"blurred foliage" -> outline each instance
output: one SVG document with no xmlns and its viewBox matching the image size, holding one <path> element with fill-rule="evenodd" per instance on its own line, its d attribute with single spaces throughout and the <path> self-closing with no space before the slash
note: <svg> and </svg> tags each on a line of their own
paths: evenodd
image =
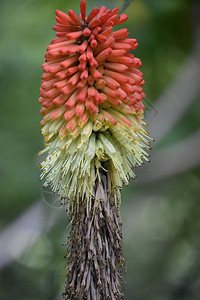
<svg viewBox="0 0 200 300">
<path fill-rule="evenodd" d="M 56 8 L 65 11 L 71 8 L 78 12 L 79 0 L 62 0 L 58 1 L 48 0 L 17 0 L 11 1 L 1 0 L 0 5 L 1 44 L 0 59 L 0 81 L 1 85 L 0 136 L 1 145 L 0 170 L 0 184 L 1 208 L 0 229 L 2 230 L 32 203 L 42 198 L 41 186 L 38 177 L 39 173 L 37 153 L 43 146 L 43 139 L 40 133 L 40 106 L 37 101 L 39 96 L 40 78 L 42 71 L 40 67 L 44 60 L 45 49 L 55 35 L 52 29 Z M 137 186 L 137 180 L 134 187 L 128 187 L 123 190 L 122 215 L 125 224 L 135 216 L 134 211 L 138 209 L 140 217 L 130 234 L 126 232 L 126 225 L 124 229 L 125 240 L 124 249 L 127 262 L 126 287 L 126 299 L 170 300 L 175 299 L 179 300 L 199 299 L 200 278 L 198 270 L 200 266 L 199 253 L 200 244 L 199 233 L 200 229 L 199 188 L 199 169 L 169 179 L 158 184 Z M 139 48 L 133 53 L 142 59 L 143 65 L 142 69 L 146 82 L 147 106 L 158 98 L 174 79 L 192 48 L 191 0 L 146 0 L 124 1 L 88 0 L 88 11 L 95 6 L 105 5 L 110 8 L 117 6 L 122 8 L 125 3 L 131 2 L 125 10 L 129 17 L 126 25 L 132 37 L 138 38 Z M 60 245 L 67 238 L 67 218 L 62 213 L 60 219 L 50 232 L 44 235 L 16 261 L 4 270 L 0 284 L 0 299 L 42 300 L 59 299 L 64 281 L 63 257 L 66 250 Z M 190 108 L 188 112 L 164 140 L 160 146 L 164 147 L 188 136 L 199 127 L 200 110 L 198 97 Z M 148 200 L 137 198 L 144 190 L 149 195 Z"/>
<path fill-rule="evenodd" d="M 128 204 L 123 206 L 123 218 L 129 218 L 131 223 L 131 207 L 136 210 L 139 216 L 136 220 L 132 233 L 124 244 L 124 250 L 126 258 L 128 271 L 126 275 L 127 286 L 126 290 L 127 299 L 140 299 L 179 300 L 195 300 L 199 299 L 199 289 L 200 285 L 199 268 L 200 262 L 199 258 L 200 238 L 199 233 L 200 229 L 199 188 L 199 174 L 194 172 L 193 174 L 181 175 L 176 178 L 172 178 L 165 182 L 153 185 L 146 197 L 139 199 L 136 198 L 134 204 Z M 127 234 L 125 226 L 124 231 L 125 238 Z M 134 201 L 130 197 L 130 201 Z"/>
</svg>

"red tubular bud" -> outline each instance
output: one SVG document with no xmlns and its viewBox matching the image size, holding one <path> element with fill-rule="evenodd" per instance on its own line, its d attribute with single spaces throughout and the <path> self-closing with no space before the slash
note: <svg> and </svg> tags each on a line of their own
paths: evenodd
<svg viewBox="0 0 200 300">
<path fill-rule="evenodd" d="M 66 37 L 70 40 L 79 39 L 83 34 L 83 32 L 81 31 L 76 31 L 78 32 L 73 32 L 66 34 Z"/>
<path fill-rule="evenodd" d="M 81 116 L 83 115 L 85 108 L 85 107 L 84 103 L 78 103 L 76 106 L 75 112 L 76 116 L 80 117 Z"/>
<path fill-rule="evenodd" d="M 84 22 L 86 18 L 86 1 L 85 0 L 81 0 L 80 3 L 80 5 L 81 17 Z"/>
<path fill-rule="evenodd" d="M 98 44 L 96 40 L 95 39 L 91 41 L 90 46 L 93 48 L 95 48 L 97 45 Z"/>
<path fill-rule="evenodd" d="M 89 28 L 85 28 L 83 31 L 83 35 L 87 37 L 91 34 L 91 30 Z"/>
<path fill-rule="evenodd" d="M 88 68 L 86 68 L 81 74 L 80 78 L 81 80 L 89 78 L 88 77 Z"/>
<path fill-rule="evenodd" d="M 86 20 L 87 23 L 91 23 L 90 22 L 94 17 L 95 19 L 95 16 L 99 13 L 99 9 L 100 8 L 97 7 L 93 8 L 93 9 L 90 13 Z"/>
<path fill-rule="evenodd" d="M 80 73 L 80 71 L 76 73 L 69 79 L 68 84 L 71 85 L 76 85 L 80 78 L 81 71 Z"/>
<path fill-rule="evenodd" d="M 120 84 L 116 81 L 110 77 L 106 76 L 103 77 L 106 82 L 107 86 L 111 88 L 116 89 L 120 87 Z"/>
<path fill-rule="evenodd" d="M 129 34 L 127 29 L 121 29 L 115 32 L 113 32 L 113 37 L 114 35 L 115 39 L 122 38 L 126 38 Z"/>
<path fill-rule="evenodd" d="M 70 9 L 68 12 L 68 15 L 72 21 L 74 23 L 80 26 L 83 24 L 81 22 L 74 11 Z"/>
<path fill-rule="evenodd" d="M 87 79 L 83 79 L 85 80 L 82 80 L 77 84 L 77 88 L 80 89 L 81 89 L 86 85 L 87 81 Z"/>
<path fill-rule="evenodd" d="M 92 67 L 90 67 L 90 72 L 92 76 L 95 80 L 98 80 L 102 78 L 102 74 L 96 69 Z"/>
<path fill-rule="evenodd" d="M 125 64 L 115 63 L 106 63 L 104 64 L 106 68 L 119 72 L 123 72 L 127 70 L 128 70 L 128 66 L 124 65 Z"/>
<path fill-rule="evenodd" d="M 66 107 L 69 108 L 73 108 L 71 107 L 75 106 L 76 102 L 77 92 L 76 90 L 67 101 L 65 104 Z"/>
<path fill-rule="evenodd" d="M 80 116 L 78 120 L 78 125 L 82 127 L 84 126 L 82 125 L 84 125 L 88 122 L 89 118 L 89 113 L 86 111 L 85 111 L 82 116 Z"/>
<path fill-rule="evenodd" d="M 119 19 L 117 23 L 115 24 L 117 25 L 121 24 L 127 21 L 128 17 L 126 14 L 121 14 Z"/>
<path fill-rule="evenodd" d="M 75 108 L 74 107 L 71 109 L 66 111 L 63 117 L 64 120 L 69 121 L 75 114 Z"/>
<path fill-rule="evenodd" d="M 70 131 L 74 131 L 77 125 L 77 122 L 76 117 L 74 117 L 67 123 L 66 128 L 66 129 Z"/>
<path fill-rule="evenodd" d="M 79 46 L 79 52 L 82 53 L 86 50 L 88 43 L 88 41 L 86 40 L 81 44 L 83 45 Z"/>
<path fill-rule="evenodd" d="M 63 12 L 59 10 L 56 10 L 56 16 L 65 21 L 67 25 L 68 23 L 73 24 L 72 20 L 71 19 L 68 15 Z"/>
<path fill-rule="evenodd" d="M 64 104 L 67 99 L 67 96 L 65 95 L 61 95 L 63 94 L 59 95 L 58 97 L 54 98 L 53 103 L 54 105 L 59 106 L 63 104 L 63 102 Z"/>
<path fill-rule="evenodd" d="M 99 63 L 103 61 L 112 53 L 112 49 L 110 48 L 108 48 L 102 51 L 102 52 L 97 55 L 97 57 L 95 57 L 96 61 Z"/>
<path fill-rule="evenodd" d="M 84 85 L 84 88 L 79 91 L 78 92 L 77 98 L 76 98 L 78 102 L 84 102 L 86 98 L 88 89 L 88 88 L 87 84 L 85 87 Z"/>
<path fill-rule="evenodd" d="M 101 34 L 97 34 L 96 37 L 96 39 L 100 42 L 105 42 L 106 40 L 106 36 L 105 36 Z"/>
</svg>

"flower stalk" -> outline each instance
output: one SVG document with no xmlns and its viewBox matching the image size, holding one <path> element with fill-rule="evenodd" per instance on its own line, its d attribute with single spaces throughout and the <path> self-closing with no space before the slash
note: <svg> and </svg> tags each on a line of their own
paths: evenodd
<svg viewBox="0 0 200 300">
<path fill-rule="evenodd" d="M 67 281 L 64 295 L 64 299 L 123 299 L 122 284 L 123 284 L 122 275 L 124 260 L 122 254 L 122 242 L 121 225 L 118 207 L 120 199 L 120 194 L 119 190 L 115 191 L 112 189 L 110 176 L 109 173 L 101 172 L 101 181 L 97 180 L 94 187 L 94 197 L 92 197 L 91 206 L 89 211 L 85 204 L 80 202 L 79 210 L 75 214 L 71 215 L 71 230 L 68 243 L 68 256 Z"/>
</svg>

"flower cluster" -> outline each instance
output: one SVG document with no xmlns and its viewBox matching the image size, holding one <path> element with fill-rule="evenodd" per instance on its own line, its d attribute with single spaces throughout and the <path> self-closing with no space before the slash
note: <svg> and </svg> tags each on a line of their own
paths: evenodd
<svg viewBox="0 0 200 300">
<path fill-rule="evenodd" d="M 119 15 L 119 8 L 111 10 L 103 6 L 99 10 L 96 6 L 86 18 L 86 0 L 81 0 L 80 5 L 81 12 L 79 18 L 72 9 L 66 13 L 56 10 L 56 23 L 53 27 L 57 36 L 47 48 L 46 59 L 42 66 L 44 71 L 40 92 L 41 96 L 39 101 L 42 105 L 41 113 L 44 117 L 41 122 L 42 132 L 45 138 L 46 147 L 41 153 L 48 151 L 46 159 L 41 163 L 42 173 L 41 178 L 46 177 L 45 186 L 49 185 L 60 197 L 78 201 L 79 197 L 84 197 L 89 200 L 93 192 L 93 187 L 100 168 L 104 168 L 106 162 L 106 171 L 110 173 L 113 187 L 121 187 L 123 183 L 128 183 L 129 177 L 134 177 L 132 167 L 141 164 L 144 159 L 148 160 L 146 151 L 150 145 L 148 134 L 142 126 L 146 124 L 142 121 L 144 108 L 142 100 L 145 96 L 142 87 L 144 83 L 142 72 L 138 69 L 141 65 L 141 61 L 129 52 L 139 46 L 136 39 L 127 38 L 129 34 L 127 29 L 113 30 L 113 26 L 121 24 L 127 20 L 127 15 L 123 14 Z"/>
</svg>

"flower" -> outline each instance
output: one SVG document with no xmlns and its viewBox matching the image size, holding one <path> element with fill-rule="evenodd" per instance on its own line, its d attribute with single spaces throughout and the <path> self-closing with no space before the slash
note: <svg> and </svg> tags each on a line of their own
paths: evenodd
<svg viewBox="0 0 200 300">
<path fill-rule="evenodd" d="M 148 134 L 144 128 L 143 114 L 144 108 L 142 100 L 145 96 L 142 87 L 144 83 L 142 72 L 138 69 L 141 65 L 141 61 L 129 52 L 138 46 L 137 39 L 127 38 L 129 34 L 127 29 L 113 30 L 114 26 L 124 23 L 127 19 L 127 15 L 123 14 L 119 15 L 119 8 L 111 10 L 103 6 L 99 10 L 96 6 L 86 18 L 86 0 L 80 0 L 80 14 L 79 18 L 73 10 L 69 10 L 67 14 L 58 10 L 56 12 L 56 23 L 53 27 L 57 36 L 47 48 L 46 59 L 42 67 L 44 71 L 40 92 L 41 96 L 39 100 L 43 107 L 40 112 L 44 117 L 41 122 L 42 132 L 45 138 L 46 148 L 39 153 L 48 152 L 46 159 L 41 163 L 42 173 L 40 178 L 47 177 L 44 186 L 48 186 L 62 198 L 69 199 L 72 209 L 77 207 L 80 196 L 89 203 L 95 182 L 99 175 L 99 168 L 105 168 L 110 174 L 112 187 L 122 187 L 123 183 L 128 184 L 129 178 L 135 176 L 131 168 L 142 164 L 143 159 L 148 161 L 148 155 L 146 151 L 150 146 Z"/>
</svg>

